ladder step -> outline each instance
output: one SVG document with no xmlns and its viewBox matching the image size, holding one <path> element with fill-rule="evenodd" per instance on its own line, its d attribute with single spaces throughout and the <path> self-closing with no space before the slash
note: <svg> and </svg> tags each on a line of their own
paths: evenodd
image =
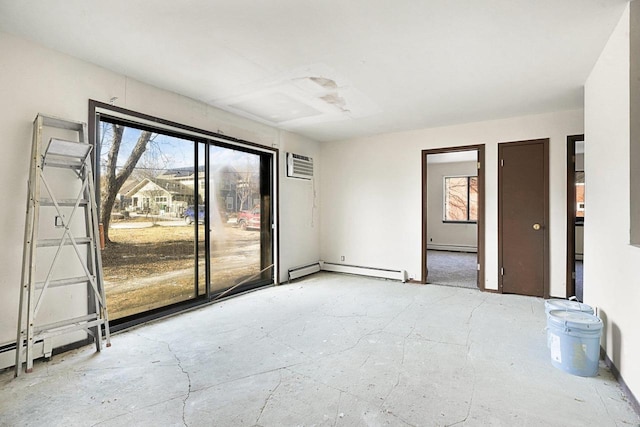
<svg viewBox="0 0 640 427">
<path fill-rule="evenodd" d="M 37 247 L 46 247 L 59 246 L 62 239 L 42 239 L 37 241 Z M 89 244 L 93 242 L 93 239 L 89 237 L 76 237 L 74 241 L 78 244 Z M 64 239 L 63 245 L 71 245 L 72 241 L 68 237 Z"/>
<path fill-rule="evenodd" d="M 92 147 L 90 144 L 72 141 L 69 141 L 56 138 L 51 138 L 45 152 L 44 157 L 46 159 L 51 156 L 59 157 L 84 161 L 91 151 Z"/>
<path fill-rule="evenodd" d="M 49 283 L 48 288 L 52 288 L 64 286 L 87 283 L 91 280 L 86 276 L 82 276 L 80 277 L 76 277 L 50 280 Z M 36 289 L 42 289 L 44 286 L 44 281 L 40 282 L 36 282 Z"/>
<path fill-rule="evenodd" d="M 76 199 L 63 199 L 57 200 L 58 206 L 69 207 L 73 207 L 76 203 Z M 54 200 L 50 199 L 40 199 L 40 206 L 55 206 Z M 78 205 L 83 207 L 89 205 L 89 200 L 81 199 Z"/>
<path fill-rule="evenodd" d="M 80 122 L 72 121 L 50 116 L 40 115 L 42 119 L 43 126 L 47 126 L 56 128 L 82 132 L 83 130 L 84 123 Z"/>
</svg>

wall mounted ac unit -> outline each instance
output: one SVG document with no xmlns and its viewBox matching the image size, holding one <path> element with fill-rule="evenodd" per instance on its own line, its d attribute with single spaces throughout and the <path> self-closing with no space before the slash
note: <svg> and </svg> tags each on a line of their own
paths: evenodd
<svg viewBox="0 0 640 427">
<path fill-rule="evenodd" d="M 310 180 L 313 178 L 313 159 L 309 157 L 291 153 L 286 153 L 287 169 L 287 177 L 291 177 Z"/>
</svg>

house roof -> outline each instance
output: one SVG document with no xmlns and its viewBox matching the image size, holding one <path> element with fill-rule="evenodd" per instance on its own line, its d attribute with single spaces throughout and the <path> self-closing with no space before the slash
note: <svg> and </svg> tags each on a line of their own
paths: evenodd
<svg viewBox="0 0 640 427">
<path fill-rule="evenodd" d="M 145 178 L 140 182 L 129 190 L 125 195 L 125 197 L 132 197 L 150 183 L 151 183 L 158 187 L 158 189 L 162 190 L 167 193 L 173 195 L 193 195 L 194 189 L 175 181 L 171 180 L 160 179 L 154 178 Z"/>
<path fill-rule="evenodd" d="M 10 32 L 149 84 L 190 97 L 237 114 L 322 141 L 345 139 L 389 132 L 556 111 L 582 108 L 584 83 L 629 0 L 399 0 L 361 0 L 283 1 L 191 0 L 187 6 L 173 0 L 156 0 L 150 8 L 148 2 L 79 0 L 17 1 L 0 0 L 0 30 Z"/>
</svg>

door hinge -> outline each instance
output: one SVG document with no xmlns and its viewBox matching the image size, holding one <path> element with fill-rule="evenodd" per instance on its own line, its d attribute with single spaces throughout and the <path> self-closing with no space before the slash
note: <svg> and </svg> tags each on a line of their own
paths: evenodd
<svg viewBox="0 0 640 427">
<path fill-rule="evenodd" d="M 572 272 L 572 275 L 571 275 L 574 280 L 576 279 L 576 273 L 574 272 Z"/>
<path fill-rule="evenodd" d="M 477 271 L 480 271 L 481 267 L 480 269 L 480 265 L 478 262 L 477 267 Z"/>
<path fill-rule="evenodd" d="M 480 170 L 481 168 L 481 163 L 479 162 L 477 162 L 477 170 Z"/>
<path fill-rule="evenodd" d="M 501 267 L 500 272 L 501 276 L 504 276 L 504 269 L 505 268 Z"/>
<path fill-rule="evenodd" d="M 503 167 L 504 165 L 504 159 L 500 159 L 500 166 Z"/>
</svg>

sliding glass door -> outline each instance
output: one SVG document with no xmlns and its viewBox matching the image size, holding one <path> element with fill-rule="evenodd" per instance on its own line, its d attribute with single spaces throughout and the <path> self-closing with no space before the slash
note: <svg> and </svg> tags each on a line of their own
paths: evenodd
<svg viewBox="0 0 640 427">
<path fill-rule="evenodd" d="M 181 304 L 200 301 L 205 302 L 223 294 L 241 291 L 273 282 L 272 190 L 273 186 L 273 154 L 211 138 L 196 137 L 102 115 L 97 122 L 98 184 L 100 191 L 100 216 L 106 245 L 102 253 L 104 280 L 110 319 L 127 322 L 169 309 L 179 309 Z"/>
</svg>

